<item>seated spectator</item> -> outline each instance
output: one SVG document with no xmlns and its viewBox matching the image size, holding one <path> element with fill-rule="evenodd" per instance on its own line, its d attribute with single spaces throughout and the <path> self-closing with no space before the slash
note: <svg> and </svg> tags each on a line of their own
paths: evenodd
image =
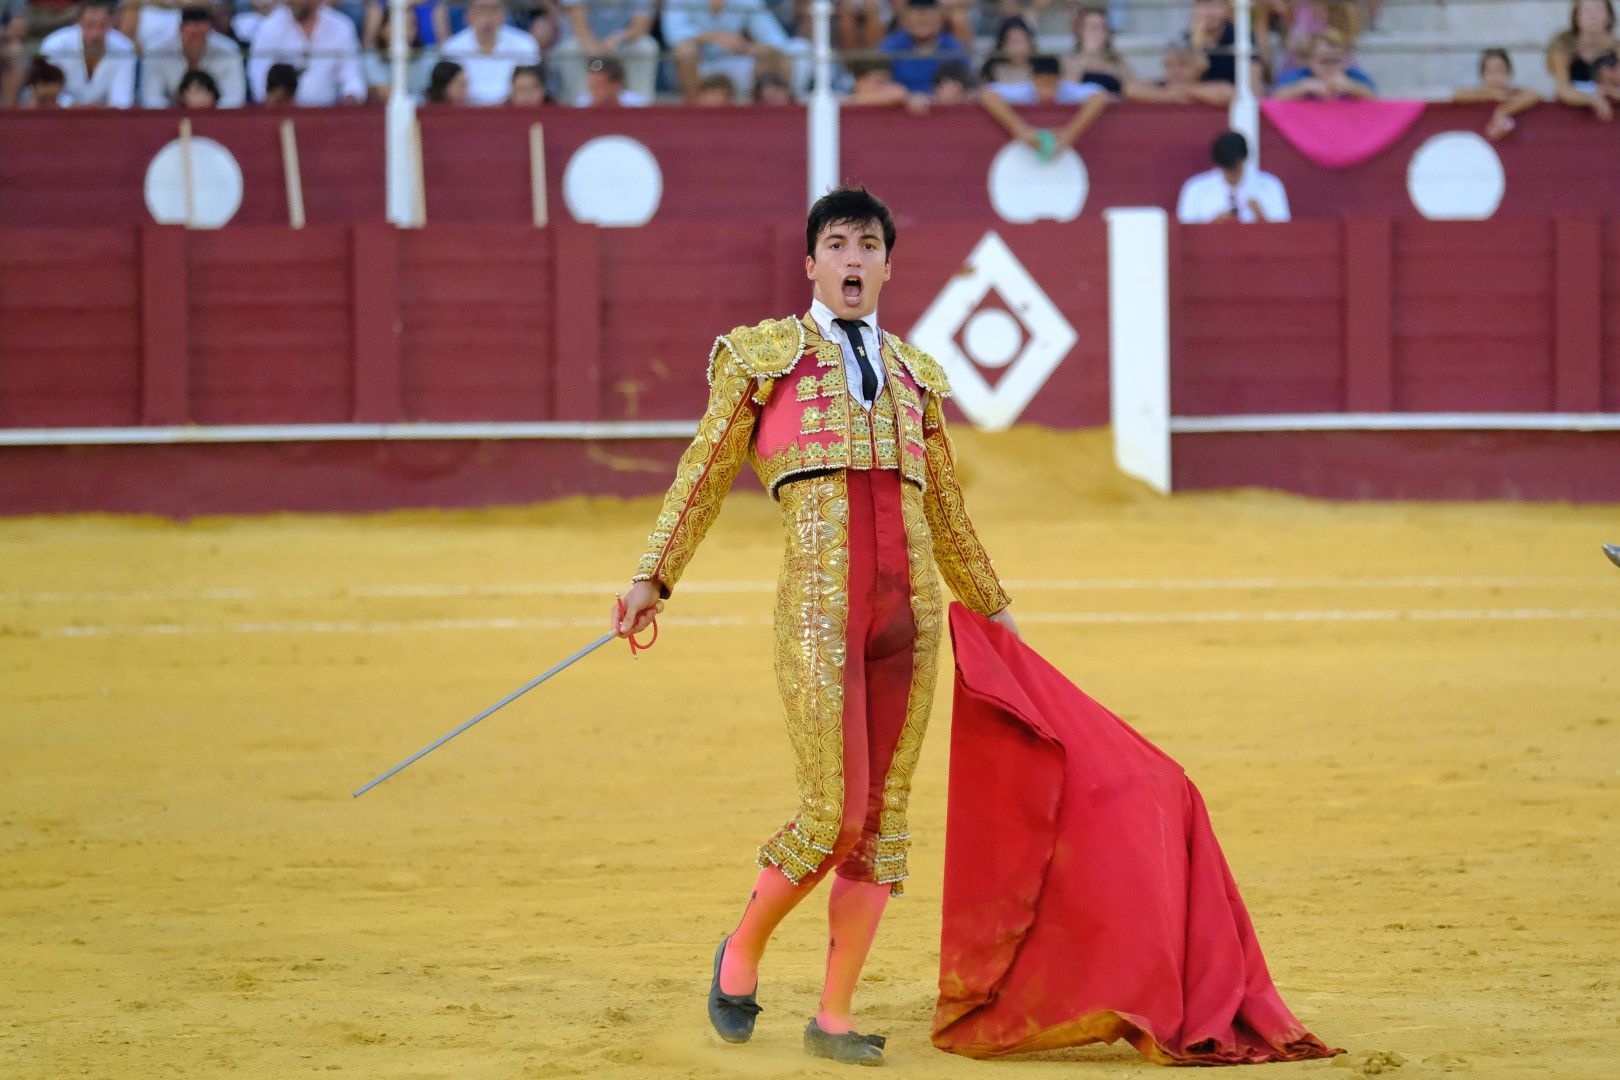
<svg viewBox="0 0 1620 1080">
<path fill-rule="evenodd" d="M 1620 54 L 1620 42 L 1614 37 L 1615 13 L 1609 0 L 1577 0 L 1572 8 L 1569 29 L 1554 36 L 1547 47 L 1546 58 L 1548 70 L 1554 79 L 1556 100 L 1573 107 L 1590 109 L 1599 118 L 1606 121 L 1613 117 L 1612 96 L 1598 86 L 1599 62 L 1605 57 Z"/>
<path fill-rule="evenodd" d="M 808 79 L 808 41 L 790 37 L 762 0 L 689 0 L 680 4 L 671 3 L 665 6 L 662 18 L 663 37 L 674 58 L 680 91 L 685 101 L 696 103 L 705 75 L 725 74 L 733 85 L 751 89 L 756 72 L 770 70 L 789 78 L 794 87 L 802 87 Z"/>
<path fill-rule="evenodd" d="M 26 77 L 20 107 L 50 109 L 64 107 L 61 98 L 65 85 L 66 77 L 62 70 L 41 56 L 36 56 L 32 62 Z"/>
<path fill-rule="evenodd" d="M 624 66 L 616 58 L 594 58 L 588 63 L 585 90 L 573 103 L 579 107 L 641 107 L 649 104 L 648 99 L 627 88 Z"/>
<path fill-rule="evenodd" d="M 540 66 L 525 66 L 514 69 L 508 105 L 522 107 L 532 107 L 544 104 L 546 97 L 543 74 Z"/>
<path fill-rule="evenodd" d="M 1035 55 L 1035 31 L 1023 18 L 1013 17 L 1003 20 L 998 29 L 992 51 L 981 68 L 981 79 L 988 84 L 1028 83 L 1031 78 L 1030 60 Z"/>
<path fill-rule="evenodd" d="M 236 12 L 231 19 L 231 35 L 244 44 L 250 44 L 258 28 L 266 17 L 279 5 L 280 0 L 247 0 L 247 7 Z"/>
<path fill-rule="evenodd" d="M 1328 30 L 1317 35 L 1312 44 L 1307 68 L 1292 70 L 1279 75 L 1272 96 L 1276 100 L 1374 98 L 1378 95 L 1369 76 L 1349 64 L 1344 40 L 1336 31 Z"/>
<path fill-rule="evenodd" d="M 1043 160 L 1050 160 L 1064 149 L 1073 145 L 1107 108 L 1111 100 L 1110 95 L 1094 84 L 1080 84 L 1061 80 L 1060 63 L 1055 57 L 1038 56 L 1032 59 L 1033 77 L 1030 94 L 1016 101 L 1004 96 L 1005 87 L 985 86 L 979 97 L 980 104 L 1012 137 L 1034 149 Z M 1057 131 L 1035 128 L 1016 113 L 1014 105 L 1069 103 L 1081 101 L 1080 107 L 1069 121 Z M 1068 87 L 1068 97 L 1060 97 Z"/>
<path fill-rule="evenodd" d="M 1219 81 L 1205 81 L 1203 77 L 1208 62 L 1203 54 L 1184 45 L 1172 45 L 1165 53 L 1163 61 L 1164 78 L 1154 83 L 1133 80 L 1126 85 L 1125 96 L 1128 100 L 1168 104 L 1196 103 L 1224 107 L 1230 104 L 1235 92 L 1233 85 Z"/>
<path fill-rule="evenodd" d="M 881 57 L 870 57 L 851 61 L 848 66 L 853 77 L 852 91 L 841 101 L 844 106 L 887 106 L 904 105 L 910 96 L 909 91 L 892 78 L 892 61 Z"/>
<path fill-rule="evenodd" d="M 195 69 L 186 72 L 182 77 L 176 94 L 176 104 L 181 108 L 195 110 L 218 108 L 220 100 L 220 89 L 211 75 L 205 70 Z"/>
<path fill-rule="evenodd" d="M 290 0 L 268 13 L 255 31 L 249 53 L 248 78 L 254 97 L 263 100 L 268 70 L 277 62 L 300 65 L 295 103 L 302 106 L 329 106 L 341 103 L 361 103 L 366 99 L 367 89 L 360 62 L 358 33 L 353 21 L 318 0 Z"/>
<path fill-rule="evenodd" d="M 128 108 L 134 104 L 137 59 L 133 42 L 112 27 L 113 10 L 110 0 L 86 0 L 80 10 L 76 24 L 54 31 L 43 40 L 38 52 L 63 72 L 66 81 L 60 99 L 64 105 Z"/>
<path fill-rule="evenodd" d="M 564 20 L 555 7 L 543 0 L 523 0 L 528 5 L 528 31 L 543 55 L 549 53 L 561 40 L 563 34 Z"/>
<path fill-rule="evenodd" d="M 520 66 L 532 66 L 540 63 L 541 51 L 534 36 L 506 24 L 506 7 L 501 0 L 471 0 L 467 8 L 469 25 L 466 29 L 451 36 L 441 50 L 441 55 L 460 64 L 468 81 L 468 104 L 490 106 L 504 104 L 510 95 L 513 70 Z"/>
<path fill-rule="evenodd" d="M 1187 46 L 1204 54 L 1206 62 L 1201 80 L 1235 83 L 1236 76 L 1235 55 L 1236 34 L 1227 0 L 1194 0 L 1190 27 L 1185 37 Z"/>
<path fill-rule="evenodd" d="M 795 104 L 791 86 L 783 76 L 774 72 L 765 72 L 756 77 L 753 89 L 753 103 L 757 105 L 773 106 Z"/>
<path fill-rule="evenodd" d="M 412 0 L 408 5 L 415 24 L 411 40 L 424 49 L 440 46 L 453 33 L 450 4 L 445 0 Z M 366 0 L 361 36 L 363 48 L 368 52 L 376 49 L 383 22 L 390 16 L 391 6 L 386 0 Z"/>
<path fill-rule="evenodd" d="M 374 103 L 386 103 L 392 91 L 392 68 L 391 51 L 394 26 L 390 7 L 383 6 L 381 15 L 373 34 L 373 46 L 366 51 L 363 58 L 363 68 L 368 88 L 369 99 Z M 406 91 L 412 98 L 419 98 L 424 93 L 437 57 L 436 49 L 420 48 L 418 37 L 423 22 L 414 15 L 406 21 L 409 51 L 406 70 Z"/>
<path fill-rule="evenodd" d="M 1066 104 L 1080 104 L 1095 95 L 1107 93 L 1095 83 L 1079 83 L 1061 78 L 1061 65 L 1057 58 L 1049 56 L 1038 56 L 1031 59 L 1030 68 L 1031 73 L 1028 81 L 1007 83 L 994 82 L 984 85 L 985 92 L 993 94 L 1011 105 L 1029 105 L 1045 103 Z"/>
<path fill-rule="evenodd" d="M 563 0 L 564 21 L 561 39 L 550 56 L 561 100 L 573 102 L 585 94 L 586 64 L 591 57 L 614 57 L 623 65 L 629 89 L 646 101 L 654 95 L 659 52 L 658 44 L 651 35 L 654 24 L 654 0 Z"/>
<path fill-rule="evenodd" d="M 957 38 L 944 30 L 945 15 L 937 0 L 910 0 L 899 19 L 900 26 L 881 41 L 880 50 L 893 60 L 892 72 L 894 79 L 912 93 L 925 95 L 931 92 L 934 74 L 940 64 L 954 61 L 967 63 L 967 52 Z"/>
<path fill-rule="evenodd" d="M 180 26 L 181 0 L 120 0 L 115 12 L 115 27 L 134 42 L 137 51 L 142 57 L 177 33 Z"/>
<path fill-rule="evenodd" d="M 1282 0 L 1287 10 L 1284 38 L 1285 59 L 1281 66 L 1283 71 L 1306 67 L 1313 42 L 1317 35 L 1330 30 L 1339 34 L 1346 49 L 1350 48 L 1361 33 L 1360 13 L 1353 0 Z"/>
<path fill-rule="evenodd" d="M 706 107 L 736 105 L 737 91 L 736 85 L 729 76 L 722 72 L 716 72 L 702 78 L 699 82 L 696 95 L 693 100 L 694 105 Z"/>
<path fill-rule="evenodd" d="M 290 63 L 278 62 L 270 66 L 266 74 L 262 104 L 268 107 L 292 107 L 295 103 L 300 75 L 299 70 Z"/>
<path fill-rule="evenodd" d="M 872 50 L 881 42 L 892 17 L 886 0 L 836 0 L 834 23 L 834 48 L 839 51 Z"/>
<path fill-rule="evenodd" d="M 1187 179 L 1180 192 L 1176 211 L 1177 221 L 1191 224 L 1223 221 L 1254 222 L 1285 222 L 1291 218 L 1284 186 L 1276 177 L 1268 173 L 1247 169 L 1248 149 L 1246 140 L 1240 132 L 1228 131 L 1214 139 L 1211 150 L 1216 167 Z"/>
<path fill-rule="evenodd" d="M 976 85 L 966 65 L 958 62 L 950 62 L 939 65 L 935 72 L 932 104 L 958 104 L 972 101 Z"/>
<path fill-rule="evenodd" d="M 1485 135 L 1494 142 L 1513 130 L 1515 124 L 1514 117 L 1538 104 L 1541 99 L 1536 92 L 1513 86 L 1513 69 L 1510 56 L 1504 49 L 1492 48 L 1483 51 L 1479 63 L 1480 86 L 1460 89 L 1453 96 L 1453 102 L 1459 104 L 1491 103 L 1497 106 L 1485 128 Z"/>
<path fill-rule="evenodd" d="M 188 72 L 199 71 L 208 74 L 214 86 L 217 106 L 224 108 L 238 108 L 246 101 L 246 78 L 241 50 L 236 42 L 214 30 L 211 12 L 204 6 L 188 6 L 181 11 L 178 33 L 148 49 L 141 63 L 140 86 L 142 105 L 148 108 L 164 108 L 178 104 L 183 80 Z"/>
<path fill-rule="evenodd" d="M 1132 77 L 1129 67 L 1114 45 L 1114 35 L 1107 10 L 1101 7 L 1082 7 L 1074 18 L 1073 27 L 1076 40 L 1075 51 L 1064 60 L 1064 75 L 1071 81 L 1096 84 L 1112 94 L 1119 95 Z"/>
<path fill-rule="evenodd" d="M 470 80 L 465 70 L 459 63 L 449 60 L 440 60 L 432 67 L 424 97 L 426 103 L 436 105 L 467 106 L 470 102 Z"/>
</svg>

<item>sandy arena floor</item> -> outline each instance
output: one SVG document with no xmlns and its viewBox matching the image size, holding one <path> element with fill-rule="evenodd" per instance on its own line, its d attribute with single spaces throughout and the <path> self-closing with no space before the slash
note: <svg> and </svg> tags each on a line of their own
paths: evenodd
<svg viewBox="0 0 1620 1080">
<path fill-rule="evenodd" d="M 162 522 L 92 518 L 0 521 L 0 992 L 0 1076 L 10 1078 L 328 1075 L 402 1078 L 844 1076 L 798 1049 L 819 986 L 824 915 L 814 899 L 791 918 L 766 962 L 760 1032 L 748 1047 L 725 1047 L 708 1030 L 702 1005 L 714 943 L 736 921 L 757 844 L 791 811 L 791 778 L 765 633 L 780 537 L 763 495 L 737 495 L 671 605 L 660 645 L 634 664 L 617 644 L 357 801 L 348 792 L 591 638 L 638 552 L 655 504 L 581 500 L 517 511 Z M 1329 504 L 1253 492 L 1158 499 L 1112 474 L 1102 434 L 959 435 L 972 510 L 1014 596 L 1027 640 L 1180 760 L 1202 788 L 1286 1000 L 1345 1060 L 1265 1067 L 1264 1076 L 1616 1077 L 1620 1074 L 1620 576 L 1598 542 L 1620 538 L 1620 507 Z M 886 921 L 856 1005 L 866 1028 L 891 1034 L 890 1067 L 916 1077 L 1157 1076 L 1123 1045 L 986 1064 L 931 1049 L 948 723 L 948 666 L 915 796 L 913 881 Z"/>
</svg>

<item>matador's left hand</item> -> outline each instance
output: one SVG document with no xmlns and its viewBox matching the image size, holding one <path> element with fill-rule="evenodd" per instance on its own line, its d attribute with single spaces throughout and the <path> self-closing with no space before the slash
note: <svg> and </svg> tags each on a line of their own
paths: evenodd
<svg viewBox="0 0 1620 1080">
<path fill-rule="evenodd" d="M 1016 622 L 1011 613 L 1009 605 L 989 618 L 997 623 L 1017 637 L 1022 638 Z"/>
</svg>

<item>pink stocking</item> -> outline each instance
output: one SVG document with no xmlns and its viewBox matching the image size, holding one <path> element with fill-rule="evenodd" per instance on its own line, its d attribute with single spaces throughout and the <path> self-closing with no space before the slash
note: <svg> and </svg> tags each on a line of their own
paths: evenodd
<svg viewBox="0 0 1620 1080">
<path fill-rule="evenodd" d="M 871 947 L 890 892 L 890 886 L 835 877 L 830 891 L 828 911 L 829 923 L 829 948 L 824 988 L 817 1015 L 817 1024 L 826 1032 L 837 1034 L 853 1030 L 851 1017 L 852 1001 L 858 979 Z"/>
<path fill-rule="evenodd" d="M 720 989 L 727 994 L 746 994 L 754 992 L 758 979 L 758 967 L 771 935 L 785 917 L 814 887 L 821 875 L 806 876 L 797 887 L 774 867 L 766 867 L 758 876 L 742 919 L 727 945 L 721 968 Z"/>
</svg>

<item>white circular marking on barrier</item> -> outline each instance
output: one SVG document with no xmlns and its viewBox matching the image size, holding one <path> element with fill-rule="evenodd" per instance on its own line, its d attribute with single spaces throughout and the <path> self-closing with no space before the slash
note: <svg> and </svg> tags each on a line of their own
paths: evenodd
<svg viewBox="0 0 1620 1080">
<path fill-rule="evenodd" d="M 190 142 L 192 205 L 190 225 L 199 228 L 219 228 L 231 220 L 240 207 L 243 194 L 243 174 L 234 156 L 223 145 L 209 138 L 193 137 Z M 185 167 L 181 141 L 169 142 L 154 155 L 145 174 L 144 189 L 146 204 L 154 220 L 164 224 L 188 224 Z"/>
<path fill-rule="evenodd" d="M 988 191 L 994 211 L 1006 222 L 1022 224 L 1043 220 L 1070 221 L 1078 216 L 1089 194 L 1089 177 L 1083 161 L 1074 150 L 1066 148 L 1051 161 L 1043 162 L 1035 151 L 1018 141 L 1005 145 L 992 161 L 988 177 Z"/>
<path fill-rule="evenodd" d="M 967 352 L 974 362 L 986 368 L 1000 368 L 1006 366 L 1017 356 L 1022 345 L 1024 335 L 1019 323 L 1011 314 L 1001 309 L 989 308 L 980 311 L 971 317 L 963 330 L 963 341 Z"/>
<path fill-rule="evenodd" d="M 1505 192 L 1505 173 L 1500 159 L 1494 148 L 1481 136 L 1472 132 L 1452 131 L 1430 137 L 1414 153 L 1407 171 L 1407 188 L 1413 204 L 1424 217 L 1433 220 L 1481 220 L 1491 217 L 1499 206 Z"/>
<path fill-rule="evenodd" d="M 590 139 L 574 153 L 564 171 L 562 184 L 564 197 L 570 212 L 577 221 L 612 227 L 637 227 L 648 224 L 660 205 L 663 184 L 661 171 L 656 158 L 645 145 L 627 136 L 609 135 Z"/>
</svg>

